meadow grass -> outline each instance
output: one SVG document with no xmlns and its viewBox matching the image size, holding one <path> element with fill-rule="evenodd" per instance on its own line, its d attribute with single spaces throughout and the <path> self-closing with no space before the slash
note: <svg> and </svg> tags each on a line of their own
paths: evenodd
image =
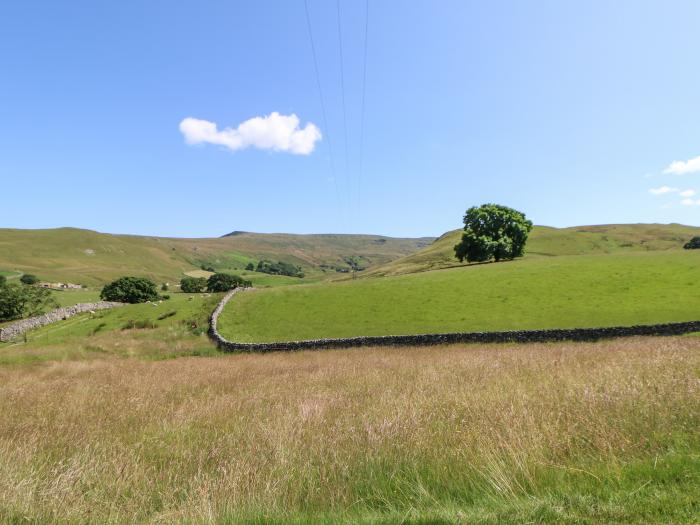
<svg viewBox="0 0 700 525">
<path fill-rule="evenodd" d="M 88 303 L 100 301 L 100 289 L 82 289 L 80 290 L 52 290 L 52 295 L 60 307 L 71 306 L 80 303 Z"/>
<path fill-rule="evenodd" d="M 674 251 L 528 259 L 382 278 L 243 292 L 230 301 L 220 317 L 219 331 L 231 341 L 257 342 L 374 335 L 582 327 L 665 323 L 700 319 L 700 252 Z"/>
<path fill-rule="evenodd" d="M 115 309 L 80 314 L 61 322 L 51 324 L 29 332 L 18 342 L 0 343 L 0 365 L 15 366 L 39 362 L 94 359 L 108 357 L 135 357 L 147 359 L 165 359 L 190 355 L 216 355 L 216 349 L 206 335 L 209 316 L 221 295 L 172 293 L 170 299 L 155 306 L 149 303 L 123 306 Z"/>
<path fill-rule="evenodd" d="M 163 361 L 118 358 L 109 354 L 97 358 L 0 367 L 0 522 L 11 523 L 431 523 L 519 524 L 524 523 L 698 523 L 700 500 L 700 337 L 617 340 L 613 342 L 418 348 L 385 348 L 192 358 Z M 114 339 L 129 336 L 118 330 Z"/>
</svg>

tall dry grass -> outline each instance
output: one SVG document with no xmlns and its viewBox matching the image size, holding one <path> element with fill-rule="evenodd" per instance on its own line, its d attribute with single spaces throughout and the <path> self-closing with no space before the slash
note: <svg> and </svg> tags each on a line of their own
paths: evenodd
<svg viewBox="0 0 700 525">
<path fill-rule="evenodd" d="M 689 459 L 697 460 L 700 422 L 700 338 L 659 338 L 580 344 L 394 349 L 390 348 L 182 359 L 156 362 L 122 359 L 59 362 L 0 368 L 0 521 L 152 523 L 239 521 L 399 521 L 430 517 L 435 520 L 493 523 L 525 520 L 563 522 L 662 520 L 668 511 L 677 519 L 690 521 L 696 508 L 691 497 L 698 463 L 680 479 Z M 659 508 L 637 509 L 647 500 Z"/>
</svg>

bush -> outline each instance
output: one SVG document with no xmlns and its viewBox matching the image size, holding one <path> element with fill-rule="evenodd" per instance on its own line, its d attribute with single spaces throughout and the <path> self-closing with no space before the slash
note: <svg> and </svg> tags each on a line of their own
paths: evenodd
<svg viewBox="0 0 700 525">
<path fill-rule="evenodd" d="M 0 321 L 4 321 L 28 317 L 40 314 L 49 309 L 56 308 L 58 305 L 50 291 L 44 288 L 14 284 L 6 284 L 0 285 Z"/>
<path fill-rule="evenodd" d="M 250 287 L 252 283 L 237 275 L 218 273 L 211 276 L 207 281 L 207 291 L 212 292 L 225 292 L 240 287 Z"/>
<path fill-rule="evenodd" d="M 525 244 L 529 233 L 533 226 L 531 221 L 527 220 L 524 214 L 511 208 L 495 204 L 485 204 L 481 206 L 469 208 L 463 219 L 464 225 L 464 231 L 461 242 L 454 247 L 456 257 L 461 261 L 465 259 L 469 262 L 484 262 L 493 259 L 497 262 L 523 256 Z"/>
<path fill-rule="evenodd" d="M 0 286 L 4 286 L 7 282 L 7 278 L 5 276 L 1 275 L 0 276 Z"/>
<path fill-rule="evenodd" d="M 205 271 L 214 273 L 215 271 L 214 267 L 213 266 L 204 264 L 205 265 L 201 265 L 201 269 Z"/>
<path fill-rule="evenodd" d="M 275 263 L 269 260 L 260 260 L 255 270 L 259 272 L 275 275 L 282 275 L 303 278 L 304 274 L 301 267 L 281 261 Z"/>
<path fill-rule="evenodd" d="M 168 300 L 172 297 L 168 294 L 164 294 L 160 296 L 161 301 L 162 300 Z"/>
<path fill-rule="evenodd" d="M 149 301 L 155 301 L 159 299 L 156 284 L 149 279 L 140 277 L 122 277 L 104 287 L 100 296 L 103 300 L 126 303 L 141 303 Z"/>
<path fill-rule="evenodd" d="M 255 271 L 255 265 L 251 262 L 250 262 L 246 265 L 245 269 L 248 271 Z"/>
<path fill-rule="evenodd" d="M 700 249 L 700 236 L 695 236 L 688 242 L 684 245 L 684 249 Z"/>
<path fill-rule="evenodd" d="M 23 274 L 20 278 L 20 280 L 23 284 L 28 285 L 32 285 L 36 284 L 40 281 L 39 280 L 37 276 L 32 274 Z"/>
<path fill-rule="evenodd" d="M 168 283 L 163 283 L 161 286 L 161 291 L 167 291 L 169 290 L 169 286 Z"/>
<path fill-rule="evenodd" d="M 180 282 L 180 287 L 182 292 L 187 293 L 201 293 L 206 289 L 207 285 L 207 279 L 203 278 L 188 277 L 184 277 Z"/>
</svg>

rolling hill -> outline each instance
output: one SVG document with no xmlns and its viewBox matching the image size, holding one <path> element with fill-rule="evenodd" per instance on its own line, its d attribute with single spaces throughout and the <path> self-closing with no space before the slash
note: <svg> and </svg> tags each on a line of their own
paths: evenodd
<svg viewBox="0 0 700 525">
<path fill-rule="evenodd" d="M 126 274 L 147 276 L 159 281 L 178 281 L 186 272 L 198 269 L 203 264 L 222 271 L 240 271 L 250 262 L 254 263 L 261 259 L 282 260 L 302 267 L 311 281 L 337 275 L 339 270 L 349 270 L 348 260 L 352 259 L 369 268 L 412 253 L 432 242 L 433 238 L 402 239 L 372 235 L 306 235 L 239 233 L 219 238 L 188 239 L 106 234 L 88 230 L 68 228 L 41 230 L 0 229 L 0 270 L 13 276 L 17 271 L 39 275 L 42 280 L 68 282 L 90 285 L 97 285 Z M 275 277 L 264 274 L 250 275 L 267 284 L 275 282 Z M 279 277 L 281 283 L 289 283 L 289 278 Z"/>
<path fill-rule="evenodd" d="M 622 224 L 557 228 L 535 225 L 526 245 L 526 257 L 598 254 L 607 254 L 625 252 L 640 252 L 679 249 L 692 237 L 700 234 L 700 227 L 687 226 L 678 224 Z M 363 272 L 362 277 L 399 275 L 430 270 L 466 266 L 455 259 L 453 247 L 460 241 L 462 230 L 454 230 L 444 234 L 427 247 L 407 256 Z"/>
</svg>

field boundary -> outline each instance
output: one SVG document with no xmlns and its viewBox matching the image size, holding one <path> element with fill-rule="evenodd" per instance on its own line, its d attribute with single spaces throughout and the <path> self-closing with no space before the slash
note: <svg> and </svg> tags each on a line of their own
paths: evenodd
<svg viewBox="0 0 700 525">
<path fill-rule="evenodd" d="M 592 341 L 615 338 L 637 336 L 675 336 L 700 331 L 700 321 L 646 325 L 588 328 L 554 329 L 484 332 L 466 332 L 402 335 L 369 336 L 261 343 L 244 343 L 229 341 L 220 334 L 217 329 L 218 317 L 226 305 L 241 289 L 235 289 L 222 298 L 210 318 L 209 336 L 222 351 L 262 352 L 361 347 L 370 346 L 428 346 L 459 343 L 523 343 L 569 341 Z"/>
<path fill-rule="evenodd" d="M 28 318 L 19 320 L 5 327 L 0 329 L 0 342 L 8 342 L 18 337 L 27 331 L 69 318 L 80 313 L 89 312 L 123 306 L 125 304 L 113 302 L 100 301 L 93 303 L 81 303 L 71 306 L 59 308 L 38 316 Z"/>
</svg>

